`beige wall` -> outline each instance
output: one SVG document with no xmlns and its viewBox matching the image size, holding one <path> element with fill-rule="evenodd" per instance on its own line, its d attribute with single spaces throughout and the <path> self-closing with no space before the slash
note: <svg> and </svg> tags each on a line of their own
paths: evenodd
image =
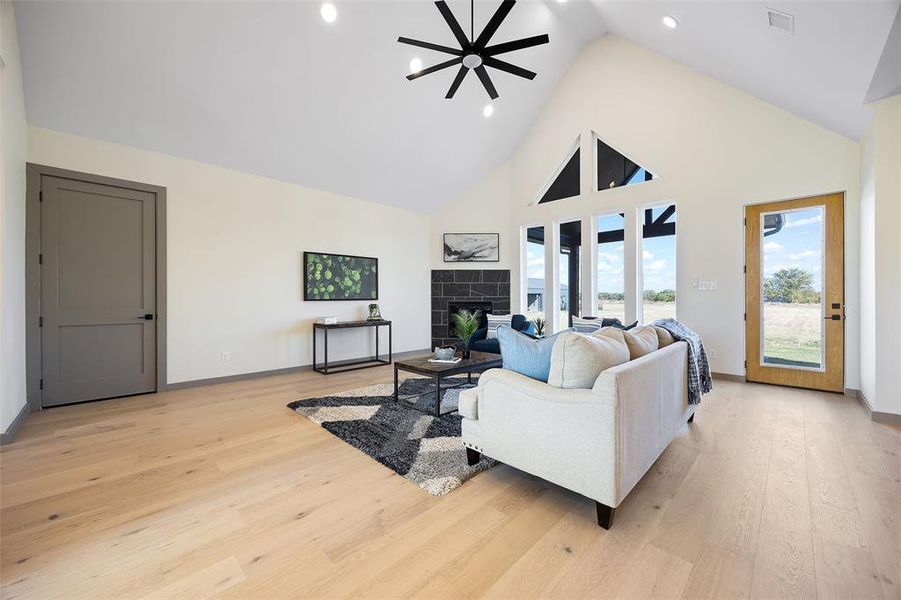
<svg viewBox="0 0 901 600">
<path fill-rule="evenodd" d="M 901 230 L 901 95 L 873 103 L 875 115 L 862 143 L 861 162 L 861 253 L 860 260 L 861 284 L 861 390 L 873 409 L 879 412 L 901 414 L 901 375 L 898 368 L 901 362 L 901 242 L 898 235 Z"/>
<path fill-rule="evenodd" d="M 846 192 L 846 299 L 847 303 L 846 386 L 854 388 L 859 382 L 858 329 L 859 144 L 615 36 L 608 35 L 588 45 L 573 63 L 509 162 L 434 215 L 433 232 L 473 229 L 468 222 L 475 218 L 480 231 L 501 231 L 502 240 L 518 240 L 521 225 L 542 225 L 553 232 L 558 222 L 581 218 L 584 235 L 596 213 L 619 211 L 633 216 L 641 205 L 674 201 L 678 208 L 677 262 L 679 318 L 702 334 L 713 355 L 713 370 L 733 374 L 744 374 L 743 205 L 841 191 Z M 599 192 L 591 191 L 592 165 L 591 131 L 596 131 L 603 140 L 660 175 L 660 179 L 640 185 Z M 582 156 L 583 193 L 580 197 L 537 206 L 531 205 L 581 133 L 583 137 Z M 502 244 L 502 264 L 512 265 L 516 275 L 520 269 L 519 241 Z M 718 290 L 699 292 L 691 283 L 699 278 L 718 282 Z M 513 276 L 514 310 L 520 301 L 520 278 Z M 433 267 L 441 267 L 438 242 L 433 247 Z M 590 297 L 590 277 L 584 277 L 583 297 Z M 583 261 L 583 275 L 592 273 L 591 261 Z"/>
<path fill-rule="evenodd" d="M 394 350 L 399 351 L 423 349 L 429 345 L 429 216 L 174 157 L 42 129 L 29 128 L 28 157 L 30 162 L 163 186 L 168 190 L 168 378 L 170 383 L 304 365 L 311 362 L 311 330 L 314 317 L 333 314 L 342 319 L 365 318 L 367 302 L 303 302 L 301 258 L 304 249 L 379 257 L 380 279 L 380 306 L 384 317 L 394 321 Z M 338 332 L 330 341 L 331 359 L 369 353 L 368 332 Z M 230 352 L 230 363 L 220 363 L 220 352 Z"/>
<path fill-rule="evenodd" d="M 0 301 L 0 432 L 6 432 L 9 426 L 26 404 L 25 371 L 25 293 L 24 289 L 25 255 L 25 183 L 26 121 L 15 17 L 13 2 L 0 2 L 0 54 L 3 64 L 0 86 L 0 135 L 2 141 L 0 148 L 0 195 Z"/>
</svg>

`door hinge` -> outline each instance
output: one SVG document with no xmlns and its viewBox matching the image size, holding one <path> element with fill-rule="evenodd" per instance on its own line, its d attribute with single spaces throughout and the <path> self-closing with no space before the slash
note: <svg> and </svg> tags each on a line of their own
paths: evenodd
<svg viewBox="0 0 901 600">
<path fill-rule="evenodd" d="M 39 389 L 43 390 L 43 379 L 40 379 Z"/>
<path fill-rule="evenodd" d="M 43 198 L 43 190 L 39 191 L 39 202 L 42 202 Z"/>
<path fill-rule="evenodd" d="M 747 321 L 747 314 L 745 311 L 744 316 L 744 321 Z"/>
<path fill-rule="evenodd" d="M 744 363 L 744 368 L 747 369 L 747 360 L 745 360 Z"/>
<path fill-rule="evenodd" d="M 39 265 L 42 265 L 42 253 L 39 253 Z"/>
<path fill-rule="evenodd" d="M 747 266 L 745 265 L 743 265 L 743 273 L 747 274 Z"/>
<path fill-rule="evenodd" d="M 743 221 L 743 225 L 747 226 L 747 218 L 744 218 Z"/>
<path fill-rule="evenodd" d="M 39 327 L 42 327 L 43 325 L 43 318 L 41 315 L 39 318 Z"/>
</svg>

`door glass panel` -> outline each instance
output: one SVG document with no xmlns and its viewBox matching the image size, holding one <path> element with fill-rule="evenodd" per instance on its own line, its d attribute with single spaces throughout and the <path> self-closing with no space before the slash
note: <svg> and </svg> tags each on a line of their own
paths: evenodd
<svg viewBox="0 0 901 600">
<path fill-rule="evenodd" d="M 784 367 L 822 370 L 824 363 L 824 333 L 825 313 L 823 303 L 824 217 L 825 207 L 817 206 L 797 210 L 761 214 L 760 225 L 763 244 L 761 258 L 762 293 L 761 328 L 761 364 Z"/>
<path fill-rule="evenodd" d="M 676 205 L 670 205 L 645 209 L 642 230 L 642 280 L 643 284 L 642 303 L 642 322 L 648 324 L 662 318 L 676 318 L 676 296 L 677 292 L 676 261 Z"/>
<path fill-rule="evenodd" d="M 543 227 L 532 227 L 527 229 L 526 252 L 526 287 L 527 291 L 526 302 L 526 315 L 528 319 L 534 322 L 536 318 L 545 318 L 544 298 L 545 286 L 545 239 Z"/>
<path fill-rule="evenodd" d="M 560 240 L 559 269 L 559 293 L 560 303 L 558 331 L 571 327 L 571 316 L 581 316 L 580 278 L 581 270 L 581 221 L 572 221 L 559 225 Z"/>
<path fill-rule="evenodd" d="M 596 310 L 593 315 L 608 318 L 616 318 L 625 323 L 624 293 L 624 214 L 610 214 L 597 217 L 598 240 L 597 249 L 597 285 L 598 293 Z"/>
</svg>

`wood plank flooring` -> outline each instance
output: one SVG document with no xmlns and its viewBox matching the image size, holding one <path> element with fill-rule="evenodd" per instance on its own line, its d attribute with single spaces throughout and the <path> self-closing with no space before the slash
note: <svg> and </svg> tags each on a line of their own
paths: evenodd
<svg viewBox="0 0 901 600">
<path fill-rule="evenodd" d="M 445 497 L 436 499 L 284 406 L 290 401 L 389 380 L 393 373 L 387 367 L 325 377 L 311 372 L 52 409 L 28 416 L 14 443 L 0 450 L 0 581 L 2 598 L 223 598 L 238 599 L 367 597 L 476 598 L 901 598 L 901 430 L 871 422 L 856 401 L 840 395 L 721 381 L 701 404 L 694 422 L 674 441 L 618 510 L 610 532 L 597 528 L 592 501 L 503 465 L 475 477 Z"/>
</svg>

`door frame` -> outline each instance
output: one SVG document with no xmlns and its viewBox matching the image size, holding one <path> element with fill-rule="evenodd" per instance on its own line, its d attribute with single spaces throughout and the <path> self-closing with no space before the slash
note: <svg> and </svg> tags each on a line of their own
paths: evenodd
<svg viewBox="0 0 901 600">
<path fill-rule="evenodd" d="M 845 191 L 830 191 L 797 197 L 748 202 L 742 205 L 742 254 L 743 270 L 742 281 L 744 318 L 742 322 L 742 335 L 744 343 L 744 381 L 752 381 L 748 378 L 750 355 L 750 349 L 752 342 L 748 337 L 748 323 L 751 317 L 749 307 L 748 270 L 749 257 L 748 252 L 748 233 L 747 212 L 748 208 L 769 204 L 788 202 L 800 202 L 830 196 L 841 195 L 842 219 L 842 232 L 843 242 L 841 252 L 842 291 L 842 317 L 841 321 L 843 330 L 841 350 L 842 382 L 842 390 L 820 390 L 824 391 L 834 391 L 845 394 L 847 377 L 847 358 L 846 354 L 847 336 L 847 325 L 846 316 L 847 298 L 846 293 L 847 283 L 846 258 L 847 244 L 845 238 L 845 218 L 847 211 L 847 195 Z M 803 389 L 818 389 L 784 383 L 774 385 L 786 385 L 792 387 L 803 387 Z M 754 343 L 760 343 L 758 338 Z"/>
<path fill-rule="evenodd" d="M 42 353 L 39 319 L 41 312 L 41 300 L 39 255 L 41 250 L 41 210 L 40 203 L 41 177 L 48 176 L 147 192 L 155 195 L 156 239 L 156 359 L 156 393 L 167 390 L 167 330 L 166 195 L 167 191 L 165 187 L 32 163 L 26 163 L 26 367 L 26 385 L 28 406 L 31 411 L 42 410 L 42 393 L 40 388 Z"/>
</svg>

